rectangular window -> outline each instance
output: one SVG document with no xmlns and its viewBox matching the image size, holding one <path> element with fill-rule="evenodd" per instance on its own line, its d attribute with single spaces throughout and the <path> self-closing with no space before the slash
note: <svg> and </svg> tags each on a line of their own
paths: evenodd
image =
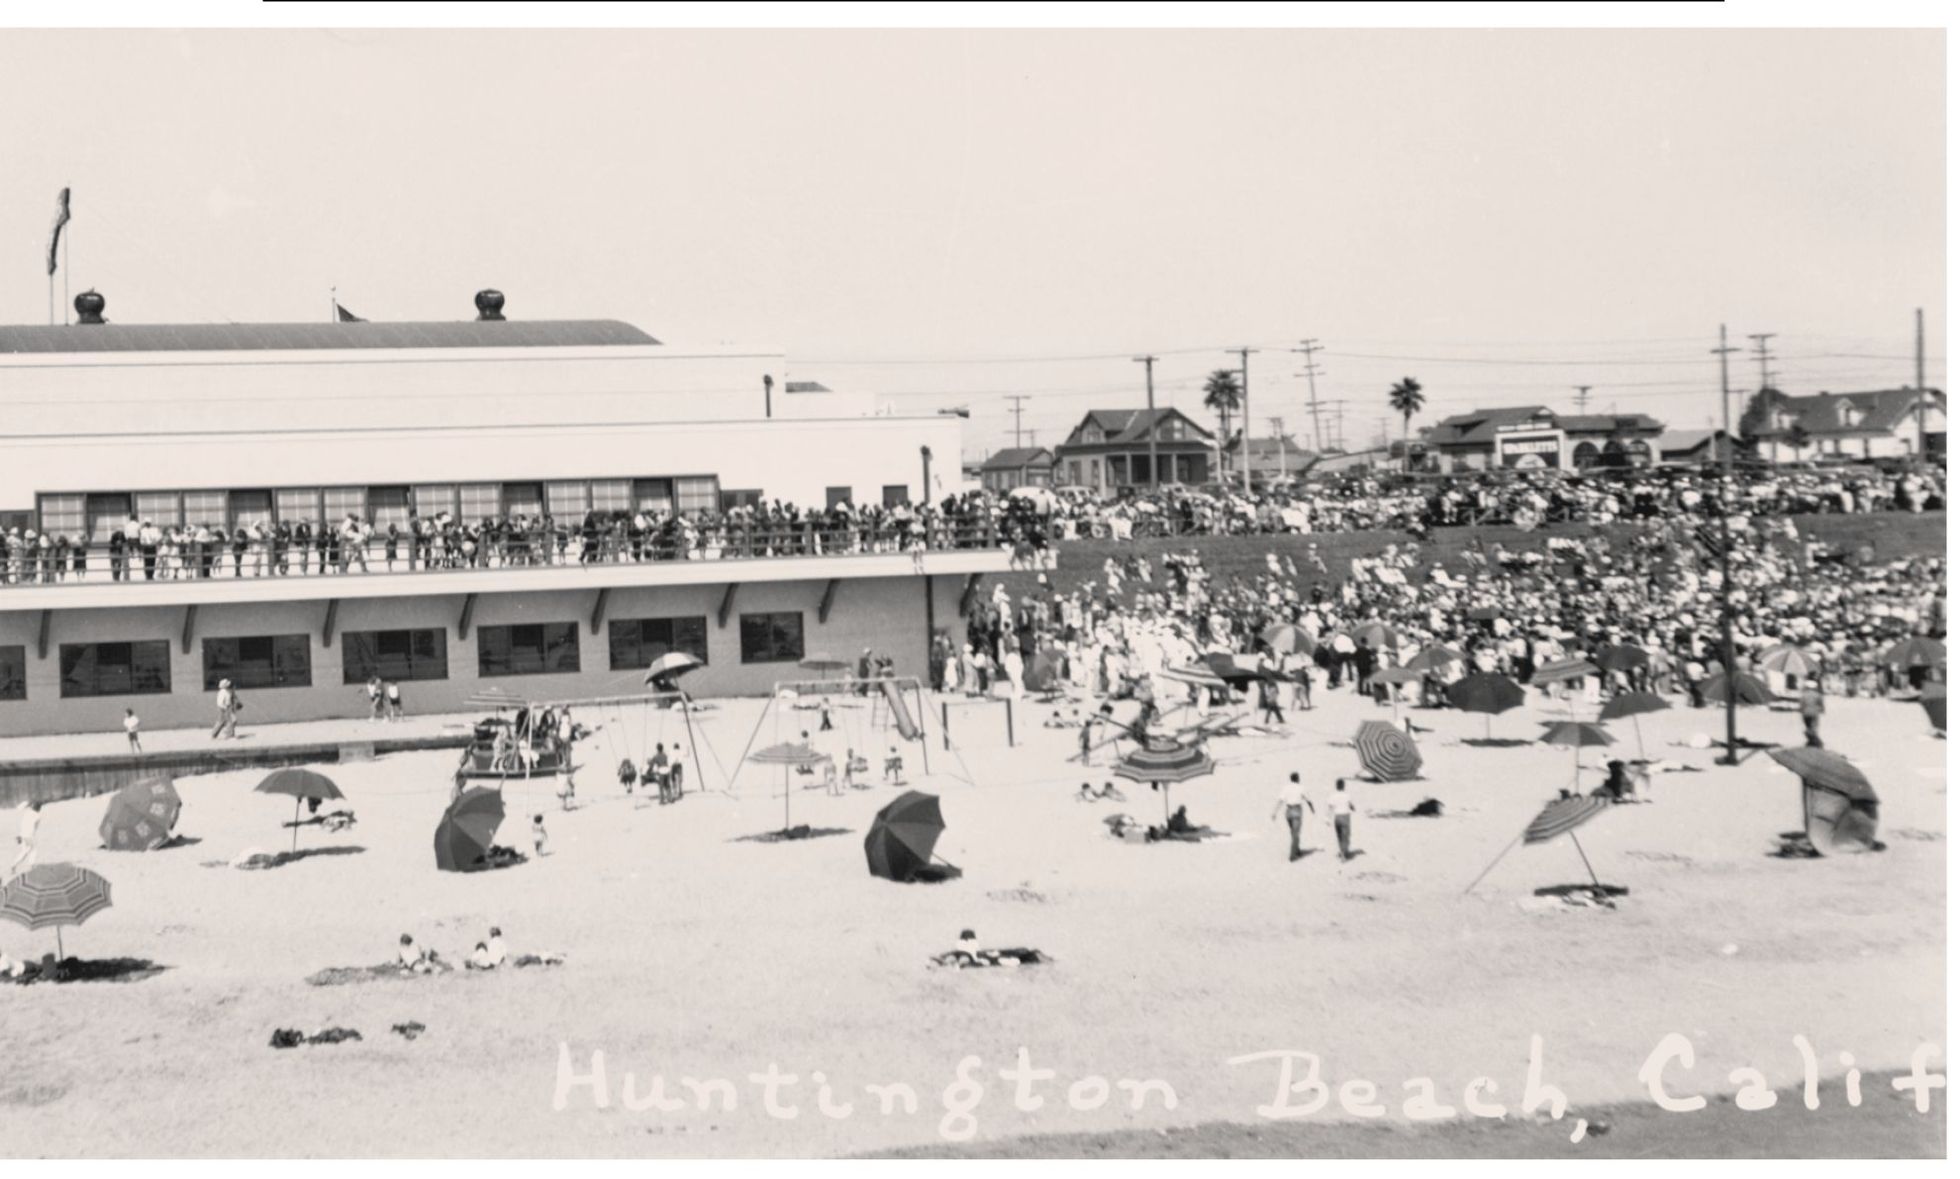
<svg viewBox="0 0 1960 1179">
<path fill-rule="evenodd" d="M 499 517 L 502 512 L 502 487 L 498 484 L 463 484 L 459 489 L 460 508 L 458 514 L 459 521 L 466 523 L 479 523 L 486 519 Z"/>
<path fill-rule="evenodd" d="M 757 507 L 761 500 L 761 491 L 757 489 L 740 489 L 722 492 L 720 498 L 721 509 L 726 511 L 742 507 Z"/>
<path fill-rule="evenodd" d="M 796 662 L 804 658 L 803 617 L 800 611 L 780 613 L 745 614 L 740 617 L 741 660 L 745 663 L 778 662 Z"/>
<path fill-rule="evenodd" d="M 370 487 L 367 492 L 367 502 L 372 524 L 383 532 L 391 524 L 406 528 L 409 515 L 410 490 L 407 486 Z"/>
<path fill-rule="evenodd" d="M 272 495 L 266 490 L 243 491 L 235 490 L 229 493 L 229 507 L 233 527 L 249 527 L 256 524 L 270 524 L 272 517 Z"/>
<path fill-rule="evenodd" d="M 719 485 L 716 476 L 702 477 L 683 477 L 675 480 L 677 511 L 683 514 L 713 511 L 719 502 Z"/>
<path fill-rule="evenodd" d="M 87 524 L 90 539 L 98 543 L 105 543 L 115 531 L 125 529 L 133 510 L 133 501 L 130 496 L 121 494 L 91 494 L 87 501 Z"/>
<path fill-rule="evenodd" d="M 608 512 L 630 511 L 633 506 L 631 481 L 622 479 L 593 480 L 590 485 L 591 509 Z"/>
<path fill-rule="evenodd" d="M 204 685 L 207 691 L 216 691 L 221 680 L 229 679 L 237 689 L 311 687 L 310 635 L 299 635 L 211 638 L 203 641 Z"/>
<path fill-rule="evenodd" d="M 62 698 L 170 693 L 170 657 L 168 640 L 144 641 L 61 645 L 59 654 Z"/>
<path fill-rule="evenodd" d="M 220 528 L 225 526 L 227 513 L 227 494 L 221 490 L 198 490 L 182 492 L 183 523 L 188 526 L 202 526 Z"/>
<path fill-rule="evenodd" d="M 544 501 L 542 484 L 537 483 L 505 483 L 503 487 L 503 512 L 508 516 L 535 516 L 542 513 Z"/>
<path fill-rule="evenodd" d="M 364 684 L 372 676 L 395 682 L 447 680 L 446 631 L 440 628 L 355 632 L 342 634 L 343 683 Z"/>
<path fill-rule="evenodd" d="M 135 496 L 137 516 L 141 519 L 153 523 L 159 528 L 165 529 L 182 524 L 180 497 L 178 493 L 174 492 L 138 492 Z"/>
<path fill-rule="evenodd" d="M 581 520 L 591 505 L 586 484 L 582 481 L 551 482 L 544 486 L 548 513 L 558 520 L 571 521 Z"/>
<path fill-rule="evenodd" d="M 480 675 L 486 677 L 516 675 L 574 673 L 580 670 L 577 624 L 573 622 L 479 627 L 477 633 Z"/>
<path fill-rule="evenodd" d="M 674 504 L 673 480 L 668 479 L 641 479 L 633 481 L 634 507 L 638 510 L 651 512 L 672 513 Z"/>
<path fill-rule="evenodd" d="M 320 491 L 315 488 L 283 488 L 275 490 L 274 497 L 279 520 L 292 524 L 303 522 L 315 524 L 321 521 Z"/>
<path fill-rule="evenodd" d="M 906 503 L 909 497 L 909 490 L 908 485 L 900 484 L 898 485 L 884 485 L 882 489 L 882 501 L 884 506 L 888 508 L 895 507 Z"/>
<path fill-rule="evenodd" d="M 25 647 L 18 645 L 0 646 L 0 702 L 27 700 Z"/>
<path fill-rule="evenodd" d="M 349 516 L 366 519 L 366 487 L 334 487 L 322 489 L 323 520 L 335 526 L 341 525 Z"/>
<path fill-rule="evenodd" d="M 40 531 L 45 535 L 56 537 L 79 537 L 83 534 L 85 513 L 85 496 L 79 493 L 65 494 L 44 494 L 39 497 Z"/>
<path fill-rule="evenodd" d="M 413 501 L 417 512 L 422 518 L 431 519 L 445 512 L 455 515 L 457 511 L 457 488 L 453 485 L 421 485 L 413 488 Z"/>
<path fill-rule="evenodd" d="M 659 656 L 676 651 L 691 654 L 705 665 L 708 661 L 706 616 L 690 617 L 629 619 L 612 620 L 609 624 L 610 667 L 614 671 L 645 671 Z"/>
<path fill-rule="evenodd" d="M 832 486 L 826 488 L 826 509 L 833 509 L 841 504 L 847 505 L 851 502 L 852 490 L 849 486 Z"/>
</svg>

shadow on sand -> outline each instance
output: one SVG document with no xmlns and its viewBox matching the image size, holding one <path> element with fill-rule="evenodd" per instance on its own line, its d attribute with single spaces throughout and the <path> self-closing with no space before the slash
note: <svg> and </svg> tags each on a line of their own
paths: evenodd
<svg viewBox="0 0 1960 1179">
<path fill-rule="evenodd" d="M 1543 897 L 1589 896 L 1596 898 L 1611 898 L 1628 896 L 1630 891 L 1626 886 L 1584 884 L 1563 884 L 1542 887 L 1534 890 L 1533 895 Z"/>
<path fill-rule="evenodd" d="M 133 983 L 154 977 L 169 969 L 148 959 L 130 958 L 82 959 L 71 957 L 61 961 L 52 978 L 38 967 L 36 973 L 19 981 L 22 986 L 41 982 L 60 984 L 91 982 Z"/>
<path fill-rule="evenodd" d="M 778 843 L 852 834 L 851 829 L 830 827 L 811 827 L 807 825 L 800 825 L 785 829 L 778 829 L 761 833 L 735 837 L 729 842 L 745 842 Z"/>
</svg>

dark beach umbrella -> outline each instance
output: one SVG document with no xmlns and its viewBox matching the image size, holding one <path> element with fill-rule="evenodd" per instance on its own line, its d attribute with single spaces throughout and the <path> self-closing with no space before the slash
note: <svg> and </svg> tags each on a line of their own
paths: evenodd
<svg viewBox="0 0 1960 1179">
<path fill-rule="evenodd" d="M 1420 671 L 1441 671 L 1454 664 L 1464 663 L 1466 658 L 1463 653 L 1447 646 L 1433 645 L 1425 648 L 1407 662 L 1406 667 Z"/>
<path fill-rule="evenodd" d="M 53 863 L 36 866 L 7 882 L 0 890 L 0 916 L 30 930 L 53 927 L 57 930 L 57 959 L 65 957 L 60 934 L 61 927 L 80 924 L 112 904 L 110 882 L 92 870 L 68 863 Z"/>
<path fill-rule="evenodd" d="M 1807 747 L 1785 747 L 1769 751 L 1772 759 L 1799 776 L 1805 831 L 1813 848 L 1821 852 L 1848 846 L 1870 846 L 1875 839 L 1879 800 L 1875 791 L 1862 772 L 1838 754 Z"/>
<path fill-rule="evenodd" d="M 1420 753 L 1412 739 L 1399 727 L 1384 721 L 1363 721 L 1355 733 L 1354 744 L 1361 766 L 1379 781 L 1390 782 L 1414 779 L 1422 764 Z"/>
<path fill-rule="evenodd" d="M 1310 633 L 1303 627 L 1297 624 L 1280 624 L 1267 628 L 1261 635 L 1261 641 L 1276 654 L 1294 654 L 1311 655 L 1317 648 L 1318 644 Z"/>
<path fill-rule="evenodd" d="M 1580 750 L 1586 747 L 1607 746 L 1615 743 L 1611 734 L 1598 724 L 1573 721 L 1546 722 L 1547 728 L 1540 738 L 1540 743 L 1572 747 L 1574 751 L 1574 780 L 1576 785 L 1580 771 Z"/>
<path fill-rule="evenodd" d="M 1797 746 L 1772 749 L 1769 755 L 1774 761 L 1795 773 L 1810 785 L 1835 792 L 1856 801 L 1878 802 L 1878 797 L 1869 781 L 1861 771 L 1840 755 L 1821 749 Z"/>
<path fill-rule="evenodd" d="M 899 882 L 909 881 L 931 860 L 936 843 L 945 828 L 938 796 L 907 790 L 877 813 L 866 836 L 865 849 L 869 871 L 872 875 Z"/>
<path fill-rule="evenodd" d="M 822 755 L 804 742 L 786 742 L 770 746 L 750 754 L 748 761 L 758 764 L 784 766 L 785 831 L 789 831 L 791 789 L 789 779 L 789 768 L 814 765 L 822 760 Z"/>
<path fill-rule="evenodd" d="M 1727 703 L 1732 694 L 1737 705 L 1767 705 L 1774 699 L 1773 695 L 1767 686 L 1757 677 L 1744 673 L 1721 670 L 1707 677 L 1700 685 L 1704 700 L 1713 703 Z"/>
<path fill-rule="evenodd" d="M 1228 653 L 1220 652 L 1209 652 L 1202 657 L 1201 662 L 1229 686 L 1238 687 L 1248 684 L 1257 677 L 1256 669 L 1247 667 L 1239 663 L 1236 657 Z"/>
<path fill-rule="evenodd" d="M 157 778 L 138 782 L 126 787 L 112 795 L 99 829 L 103 846 L 111 850 L 151 851 L 168 841 L 182 806 L 181 798 L 168 779 Z"/>
<path fill-rule="evenodd" d="M 1947 698 L 1944 687 L 1936 689 L 1930 688 L 1923 692 L 1919 702 L 1926 713 L 1931 724 L 1941 733 L 1946 733 L 1946 702 Z"/>
<path fill-rule="evenodd" d="M 1649 654 L 1641 648 L 1627 644 L 1617 644 L 1605 648 L 1596 655 L 1594 661 L 1600 669 L 1607 671 L 1633 671 L 1646 667 L 1649 662 Z"/>
<path fill-rule="evenodd" d="M 1170 785 L 1211 774 L 1216 764 L 1202 745 L 1173 745 L 1160 748 L 1140 747 L 1125 755 L 1113 768 L 1113 775 L 1129 780 L 1161 786 L 1167 818 L 1169 813 Z"/>
<path fill-rule="evenodd" d="M 505 805 L 501 792 L 485 787 L 472 787 L 461 794 L 445 810 L 435 831 L 434 844 L 436 863 L 439 870 L 457 872 L 470 871 L 477 867 L 493 845 L 495 835 L 505 816 Z"/>
<path fill-rule="evenodd" d="M 1946 662 L 1946 653 L 1943 643 L 1926 636 L 1912 636 L 1892 646 L 1880 656 L 1884 663 L 1905 668 L 1941 666 Z"/>
<path fill-rule="evenodd" d="M 345 797 L 335 783 L 317 772 L 296 768 L 288 768 L 275 771 L 269 775 L 255 788 L 255 792 L 279 795 L 289 795 L 295 797 L 292 850 L 296 851 L 300 803 L 304 799 L 335 800 Z"/>
<path fill-rule="evenodd" d="M 1646 760 L 1644 749 L 1644 737 L 1641 732 L 1638 715 L 1670 709 L 1671 705 L 1667 700 L 1654 693 L 1643 691 L 1631 691 L 1614 696 L 1602 707 L 1599 719 L 1604 722 L 1628 717 L 1633 720 L 1642 760 Z"/>
<path fill-rule="evenodd" d="M 1522 688 L 1514 681 L 1504 676 L 1489 672 L 1475 672 L 1449 685 L 1444 694 L 1454 708 L 1468 712 L 1486 714 L 1486 739 L 1490 736 L 1489 716 L 1499 715 L 1523 704 L 1525 696 Z"/>
</svg>

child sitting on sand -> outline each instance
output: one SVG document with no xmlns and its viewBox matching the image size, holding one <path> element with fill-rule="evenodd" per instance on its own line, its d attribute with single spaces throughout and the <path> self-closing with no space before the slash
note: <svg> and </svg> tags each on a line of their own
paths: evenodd
<svg viewBox="0 0 1960 1179">
<path fill-rule="evenodd" d="M 441 965 L 439 958 L 433 950 L 426 950 L 418 948 L 412 936 L 404 932 L 400 937 L 398 952 L 398 962 L 404 971 L 415 973 L 431 973 Z"/>
<path fill-rule="evenodd" d="M 1046 958 L 1040 951 L 1026 948 L 983 949 L 978 946 L 977 937 L 973 929 L 962 930 L 956 949 L 936 955 L 930 960 L 933 965 L 966 969 L 970 968 L 1032 965 L 1044 962 Z"/>
</svg>

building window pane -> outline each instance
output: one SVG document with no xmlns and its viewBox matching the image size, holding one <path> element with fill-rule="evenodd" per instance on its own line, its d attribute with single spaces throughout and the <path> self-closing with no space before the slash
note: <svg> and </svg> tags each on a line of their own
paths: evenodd
<svg viewBox="0 0 1960 1179">
<path fill-rule="evenodd" d="M 673 481 L 669 479 L 642 479 L 633 481 L 633 492 L 636 509 L 651 512 L 671 513 L 673 509 Z"/>
<path fill-rule="evenodd" d="M 907 485 L 884 485 L 882 492 L 882 501 L 884 506 L 888 508 L 898 506 L 906 503 L 909 495 L 909 489 Z"/>
<path fill-rule="evenodd" d="M 84 509 L 85 497 L 81 494 L 44 494 L 39 497 L 40 531 L 45 535 L 59 537 L 81 537 L 84 529 Z"/>
<path fill-rule="evenodd" d="M 367 494 L 368 510 L 371 515 L 371 522 L 376 528 L 384 531 L 391 524 L 406 528 L 409 514 L 409 488 L 404 486 L 369 487 Z"/>
<path fill-rule="evenodd" d="M 158 528 L 168 528 L 182 523 L 179 494 L 175 492 L 138 492 L 135 497 L 138 518 L 154 523 Z"/>
<path fill-rule="evenodd" d="M 168 640 L 145 641 L 62 645 L 59 652 L 62 698 L 170 693 L 170 657 Z"/>
<path fill-rule="evenodd" d="M 690 617 L 629 619 L 614 620 L 609 623 L 610 666 L 613 671 L 645 671 L 659 656 L 675 651 L 691 654 L 705 665 L 708 661 L 706 616 Z"/>
<path fill-rule="evenodd" d="M 590 487 L 592 509 L 607 512 L 629 511 L 633 508 L 632 481 L 623 479 L 593 480 Z"/>
<path fill-rule="evenodd" d="M 498 484 L 463 484 L 459 490 L 460 505 L 459 520 L 468 523 L 477 523 L 487 519 L 499 518 L 502 514 L 502 486 Z"/>
<path fill-rule="evenodd" d="M 712 476 L 706 477 L 686 477 L 674 479 L 678 513 L 691 514 L 716 510 L 719 500 L 718 478 Z"/>
<path fill-rule="evenodd" d="M 131 496 L 119 494 L 92 494 L 87 497 L 87 525 L 89 538 L 98 543 L 105 543 L 114 532 L 125 529 L 133 510 L 133 502 Z"/>
<path fill-rule="evenodd" d="M 25 647 L 18 645 L 0 646 L 0 701 L 20 701 L 27 700 Z"/>
<path fill-rule="evenodd" d="M 233 491 L 229 493 L 229 505 L 233 527 L 248 527 L 258 524 L 270 524 L 272 517 L 272 498 L 269 492 L 261 490 L 249 491 Z"/>
<path fill-rule="evenodd" d="M 274 492 L 277 512 L 281 521 L 293 524 L 304 522 L 311 524 L 321 521 L 320 492 L 314 488 L 280 488 Z"/>
<path fill-rule="evenodd" d="M 783 613 L 743 614 L 740 619 L 741 660 L 745 663 L 774 662 L 795 662 L 804 658 L 803 617 L 800 611 Z"/>
<path fill-rule="evenodd" d="M 478 627 L 479 675 L 484 677 L 535 674 L 575 673 L 580 670 L 577 623 L 567 622 Z"/>
<path fill-rule="evenodd" d="M 431 519 L 445 512 L 455 515 L 457 511 L 457 488 L 453 485 L 424 485 L 413 488 L 413 500 L 417 513 L 422 517 Z"/>
<path fill-rule="evenodd" d="M 345 521 L 350 515 L 364 520 L 366 516 L 366 487 L 337 487 L 323 489 L 323 519 L 336 526 Z"/>
<path fill-rule="evenodd" d="M 757 489 L 739 489 L 721 492 L 720 504 L 723 511 L 744 507 L 757 507 L 761 501 L 761 491 Z"/>
<path fill-rule="evenodd" d="M 582 481 L 554 482 L 545 485 L 546 503 L 550 515 L 557 519 L 568 520 L 581 520 L 590 506 L 587 485 Z"/>
<path fill-rule="evenodd" d="M 511 517 L 541 515 L 543 510 L 543 489 L 540 483 L 507 483 L 502 486 L 502 505 L 504 514 Z"/>
<path fill-rule="evenodd" d="M 440 628 L 359 632 L 347 632 L 342 635 L 343 683 L 364 684 L 372 675 L 393 682 L 447 680 L 446 631 Z"/>
<path fill-rule="evenodd" d="M 220 528 L 226 525 L 227 497 L 224 491 L 198 490 L 182 492 L 183 523 L 188 526 L 201 526 Z"/>
<path fill-rule="evenodd" d="M 826 488 L 826 509 L 833 509 L 840 505 L 850 505 L 853 490 L 847 486 L 832 486 Z"/>
<path fill-rule="evenodd" d="M 215 692 L 221 680 L 230 679 L 235 688 L 311 687 L 310 636 L 295 635 L 214 638 L 203 640 L 204 689 Z"/>
</svg>

